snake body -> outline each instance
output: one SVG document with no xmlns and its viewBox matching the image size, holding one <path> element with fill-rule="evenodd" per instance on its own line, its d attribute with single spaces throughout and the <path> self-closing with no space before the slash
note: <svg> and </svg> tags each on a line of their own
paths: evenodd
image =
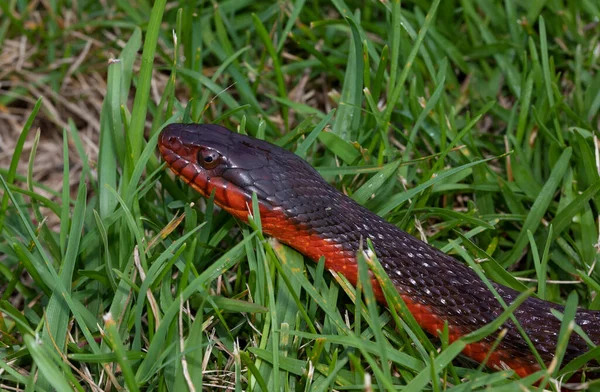
<svg viewBox="0 0 600 392">
<path fill-rule="evenodd" d="M 503 312 L 503 307 L 473 270 L 444 253 L 404 232 L 343 194 L 326 182 L 313 167 L 295 154 L 267 142 L 232 132 L 220 126 L 207 124 L 171 124 L 164 129 L 159 139 L 159 148 L 163 158 L 174 173 L 205 197 L 215 192 L 215 203 L 238 218 L 247 221 L 253 192 L 258 196 L 263 231 L 316 261 L 324 255 L 326 268 L 342 274 L 355 285 L 358 278 L 356 255 L 367 237 L 372 241 L 378 259 L 420 326 L 436 337 L 447 321 L 451 342 L 491 322 Z M 493 334 L 478 342 L 467 345 L 462 353 L 479 362 L 487 360 L 486 364 L 495 369 L 511 368 L 522 377 L 539 370 L 540 366 L 511 320 L 500 327 L 508 332 L 494 350 L 490 352 L 498 334 Z M 551 313 L 551 308 L 563 313 L 563 306 L 530 297 L 515 310 L 514 315 L 533 343 L 543 361 L 548 365 L 555 354 L 561 322 Z M 595 344 L 600 344 L 600 311 L 578 309 L 575 321 Z M 589 351 L 588 344 L 574 332 L 565 351 L 565 362 Z M 508 305 L 520 294 L 512 289 L 493 282 L 494 288 Z M 378 300 L 385 304 L 384 294 L 374 278 L 373 287 Z"/>
</svg>

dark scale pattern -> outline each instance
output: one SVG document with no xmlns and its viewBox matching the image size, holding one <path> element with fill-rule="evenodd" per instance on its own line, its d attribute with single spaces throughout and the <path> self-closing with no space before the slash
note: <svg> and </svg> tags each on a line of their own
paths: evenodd
<svg viewBox="0 0 600 392">
<path fill-rule="evenodd" d="M 407 234 L 356 203 L 308 171 L 305 178 L 303 170 L 294 173 L 293 188 L 285 190 L 282 182 L 274 182 L 271 186 L 277 189 L 274 206 L 281 206 L 291 221 L 324 238 L 331 238 L 353 252 L 358 252 L 361 239 L 370 238 L 381 263 L 400 293 L 411 297 L 414 301 L 430 307 L 451 325 L 458 326 L 466 333 L 475 330 L 497 318 L 503 311 L 502 306 L 479 278 L 474 271 L 442 252 Z M 549 362 L 555 353 L 557 336 L 561 323 L 550 311 L 551 307 L 563 312 L 561 306 L 530 297 L 515 312 L 516 318 L 534 343 L 544 361 Z M 503 326 L 509 329 L 501 347 L 512 350 L 515 356 L 522 356 L 529 351 L 526 343 L 510 320 Z M 576 321 L 596 342 L 600 344 L 600 318 L 597 312 L 579 310 Z M 573 336 L 565 357 L 567 361 L 587 351 L 587 346 L 581 337 Z M 509 305 L 517 296 L 518 292 L 495 283 L 495 288 Z M 272 170 L 280 170 L 278 166 L 273 166 Z M 496 336 L 489 336 L 490 341 Z"/>
<path fill-rule="evenodd" d="M 490 322 L 502 313 L 503 308 L 471 269 L 451 257 L 404 232 L 358 204 L 331 186 L 307 163 L 292 153 L 265 142 L 230 132 L 224 128 L 212 125 L 176 125 L 164 132 L 176 135 L 188 145 L 207 146 L 218 151 L 224 158 L 223 164 L 206 175 L 220 175 L 227 181 L 243 189 L 249 196 L 255 191 L 263 204 L 274 211 L 280 211 L 298 229 L 336 243 L 347 253 L 356 254 L 363 239 L 372 239 L 379 260 L 401 294 L 425 306 L 451 326 L 466 334 Z M 546 363 L 551 360 L 555 351 L 558 332 L 561 324 L 549 311 L 553 308 L 563 312 L 562 306 L 530 297 L 516 310 L 515 315 Z M 510 320 L 503 327 L 509 331 L 497 350 L 507 352 L 510 357 L 516 357 L 527 362 L 534 362 L 525 342 Z M 575 320 L 596 344 L 600 344 L 600 312 L 579 310 Z M 587 344 L 574 333 L 565 356 L 566 362 L 587 351 Z M 494 283 L 495 288 L 509 305 L 519 293 L 509 288 Z M 488 341 L 494 341 L 496 336 L 489 336 Z"/>
</svg>

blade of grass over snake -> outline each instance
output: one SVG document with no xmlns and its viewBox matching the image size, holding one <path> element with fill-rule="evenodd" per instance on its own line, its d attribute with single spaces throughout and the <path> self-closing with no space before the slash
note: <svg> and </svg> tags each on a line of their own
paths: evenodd
<svg viewBox="0 0 600 392">
<path fill-rule="evenodd" d="M 534 291 L 530 290 L 531 291 L 520 294 L 515 300 L 496 320 L 452 343 L 449 347 L 434 358 L 433 364 L 429 365 L 418 374 L 406 387 L 407 390 L 415 391 L 423 389 L 427 384 L 431 382 L 431 374 L 438 374 L 440 370 L 446 366 L 463 351 L 466 344 L 478 341 L 487 336 L 497 331 L 498 329 L 529 296 Z"/>
<path fill-rule="evenodd" d="M 570 337 L 573 331 L 575 322 L 574 321 L 578 305 L 578 299 L 577 292 L 572 291 L 569 295 L 566 302 L 562 319 L 562 322 L 558 337 L 558 341 L 555 356 L 550 365 L 549 370 L 552 370 L 552 376 L 556 377 L 560 369 Z"/>
<path fill-rule="evenodd" d="M 505 314 L 510 309 L 516 309 L 520 304 L 523 301 L 534 293 L 535 288 L 530 288 L 520 294 L 511 305 L 507 305 L 505 301 L 493 286 L 490 281 L 483 273 L 480 267 L 466 252 L 463 248 L 459 247 L 455 241 L 451 241 L 453 247 L 476 273 L 505 310 Z M 541 369 L 546 369 L 546 365 L 539 355 L 538 351 L 521 325 L 512 312 L 506 314 L 506 318 L 510 318 L 523 339 L 524 339 L 530 351 L 533 355 L 538 363 Z M 484 333 L 485 328 L 491 325 L 496 325 L 495 329 L 497 331 L 502 323 L 496 324 L 498 318 L 491 323 L 477 331 L 470 334 L 474 337 Z M 476 340 L 479 340 L 488 335 L 489 333 L 486 335 L 481 336 Z M 514 305 L 517 301 L 519 304 L 515 306 Z"/>
<path fill-rule="evenodd" d="M 359 271 L 359 278 L 361 282 L 369 282 L 363 285 L 362 289 L 364 293 L 365 302 L 371 319 L 370 326 L 376 341 L 376 342 L 380 347 L 381 362 L 383 363 L 383 373 L 371 357 L 365 352 L 362 353 L 368 360 L 374 370 L 377 369 L 376 376 L 379 372 L 378 379 L 385 388 L 393 388 L 393 385 L 389 381 L 391 377 L 390 369 L 386 365 L 388 361 L 385 349 L 387 343 L 384 339 L 382 331 L 383 327 L 379 322 L 376 301 L 371 284 L 371 280 L 369 279 L 368 268 L 364 252 L 359 251 L 357 255 L 357 260 Z"/>
</svg>

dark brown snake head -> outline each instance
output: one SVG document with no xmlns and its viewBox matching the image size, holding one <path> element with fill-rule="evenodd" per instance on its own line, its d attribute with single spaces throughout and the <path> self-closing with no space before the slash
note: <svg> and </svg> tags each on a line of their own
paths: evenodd
<svg viewBox="0 0 600 392">
<path fill-rule="evenodd" d="M 300 178 L 316 179 L 325 185 L 329 186 L 309 164 L 294 154 L 264 141 L 244 135 L 235 133 L 221 126 L 210 124 L 169 124 L 161 133 L 158 143 L 161 154 L 171 170 L 207 198 L 214 190 L 216 203 L 238 217 L 245 218 L 253 193 L 257 194 L 261 209 L 271 209 L 281 206 L 282 200 L 288 198 L 288 192 Z"/>
</svg>

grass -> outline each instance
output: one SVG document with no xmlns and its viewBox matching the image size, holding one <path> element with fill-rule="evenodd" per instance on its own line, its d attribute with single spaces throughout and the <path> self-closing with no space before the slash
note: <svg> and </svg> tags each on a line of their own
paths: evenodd
<svg viewBox="0 0 600 392">
<path fill-rule="evenodd" d="M 259 0 L 140 2 L 117 1 L 110 8 L 89 0 L 34 3 L 16 0 L 0 4 L 1 111 L 0 127 L 8 155 L 0 155 L 0 288 L 0 383 L 6 390 L 211 390 L 448 390 L 542 388 L 557 390 L 592 357 L 600 358 L 598 349 L 568 364 L 558 362 L 539 374 L 521 380 L 510 370 L 496 372 L 460 358 L 462 346 L 494 331 L 512 308 L 494 323 L 450 345 L 444 332 L 439 338 L 425 335 L 387 287 L 393 308 L 378 307 L 368 286 L 357 291 L 342 277 L 261 236 L 259 219 L 249 227 L 238 223 L 168 174 L 156 155 L 157 134 L 166 123 L 180 121 L 215 122 L 271 141 L 304 156 L 336 187 L 406 231 L 483 270 L 488 278 L 556 303 L 568 303 L 564 326 L 573 318 L 574 306 L 600 310 L 599 238 L 600 180 L 600 114 L 600 7 L 593 1 L 430 0 L 400 1 L 293 0 L 274 2 Z M 385 281 L 378 265 L 365 260 L 360 273 L 370 268 Z M 584 378 L 585 387 L 600 388 L 599 382 Z M 561 342 L 574 332 L 563 327 Z"/>
</svg>

